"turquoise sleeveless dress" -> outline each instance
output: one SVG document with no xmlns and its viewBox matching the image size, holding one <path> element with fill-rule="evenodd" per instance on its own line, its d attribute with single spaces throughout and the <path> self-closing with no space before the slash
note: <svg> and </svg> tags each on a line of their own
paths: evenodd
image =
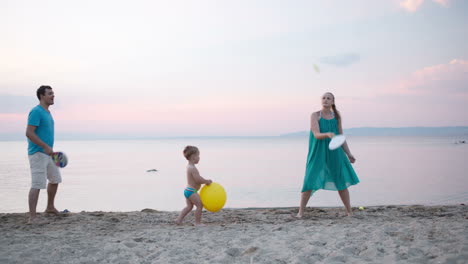
<svg viewBox="0 0 468 264">
<path fill-rule="evenodd" d="M 310 131 L 309 138 L 309 149 L 307 158 L 307 162 L 302 192 L 309 191 L 315 192 L 320 189 L 337 191 L 345 189 L 360 182 L 353 168 L 342 147 L 335 150 L 329 150 L 328 146 L 331 139 L 329 138 L 319 140 L 315 139 L 312 131 Z M 338 135 L 338 123 L 335 117 L 329 120 L 322 118 L 320 113 L 319 125 L 321 133 L 332 132 Z"/>
</svg>

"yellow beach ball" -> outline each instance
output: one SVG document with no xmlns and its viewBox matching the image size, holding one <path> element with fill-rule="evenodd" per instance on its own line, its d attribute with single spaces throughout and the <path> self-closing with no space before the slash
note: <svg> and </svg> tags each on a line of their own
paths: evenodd
<svg viewBox="0 0 468 264">
<path fill-rule="evenodd" d="M 200 197 L 202 202 L 205 209 L 211 212 L 216 212 L 222 209 L 226 202 L 227 197 L 224 188 L 219 184 L 214 182 L 209 185 L 206 185 L 201 189 L 200 193 Z"/>
</svg>

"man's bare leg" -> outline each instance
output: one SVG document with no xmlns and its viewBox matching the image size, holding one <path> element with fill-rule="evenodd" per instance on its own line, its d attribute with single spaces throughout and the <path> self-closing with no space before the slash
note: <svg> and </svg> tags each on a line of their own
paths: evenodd
<svg viewBox="0 0 468 264">
<path fill-rule="evenodd" d="M 46 213 L 59 214 L 59 211 L 55 208 L 54 204 L 55 196 L 57 192 L 58 186 L 58 184 L 53 184 L 49 183 L 47 187 L 48 199 L 47 207 L 45 211 Z"/>
<path fill-rule="evenodd" d="M 36 209 L 38 201 L 40 190 L 41 189 L 35 189 L 31 188 L 28 196 L 29 212 L 30 214 L 28 222 L 29 224 L 33 223 L 36 219 L 37 215 L 36 213 Z"/>
</svg>

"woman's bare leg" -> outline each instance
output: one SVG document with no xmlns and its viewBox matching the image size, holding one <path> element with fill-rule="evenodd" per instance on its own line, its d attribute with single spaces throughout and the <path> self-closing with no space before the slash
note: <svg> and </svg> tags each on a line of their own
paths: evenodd
<svg viewBox="0 0 468 264">
<path fill-rule="evenodd" d="M 302 218 L 304 214 L 305 208 L 306 207 L 311 195 L 311 191 L 306 191 L 301 193 L 301 200 L 298 214 L 295 216 L 298 218 Z"/>
<path fill-rule="evenodd" d="M 343 189 L 345 190 L 338 191 L 341 199 L 345 207 L 347 214 L 347 216 L 351 216 L 352 215 L 352 211 L 350 203 L 350 197 L 348 189 Z"/>
</svg>

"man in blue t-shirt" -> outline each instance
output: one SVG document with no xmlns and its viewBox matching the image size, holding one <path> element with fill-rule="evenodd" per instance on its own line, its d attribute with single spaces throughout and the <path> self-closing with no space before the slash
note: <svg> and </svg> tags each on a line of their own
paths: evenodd
<svg viewBox="0 0 468 264">
<path fill-rule="evenodd" d="M 48 199 L 47 207 L 45 211 L 47 213 L 58 214 L 59 212 L 54 205 L 54 199 L 58 188 L 58 184 L 62 181 L 60 172 L 58 168 L 54 163 L 51 156 L 53 152 L 54 136 L 54 121 L 48 107 L 54 104 L 54 92 L 50 86 L 40 86 L 36 93 L 40 103 L 29 112 L 28 121 L 26 132 L 26 136 L 28 139 L 28 155 L 30 164 L 32 180 L 29 195 L 29 209 L 30 215 L 28 223 L 33 224 L 42 222 L 37 219 L 36 209 L 40 190 L 47 187 Z"/>
</svg>

